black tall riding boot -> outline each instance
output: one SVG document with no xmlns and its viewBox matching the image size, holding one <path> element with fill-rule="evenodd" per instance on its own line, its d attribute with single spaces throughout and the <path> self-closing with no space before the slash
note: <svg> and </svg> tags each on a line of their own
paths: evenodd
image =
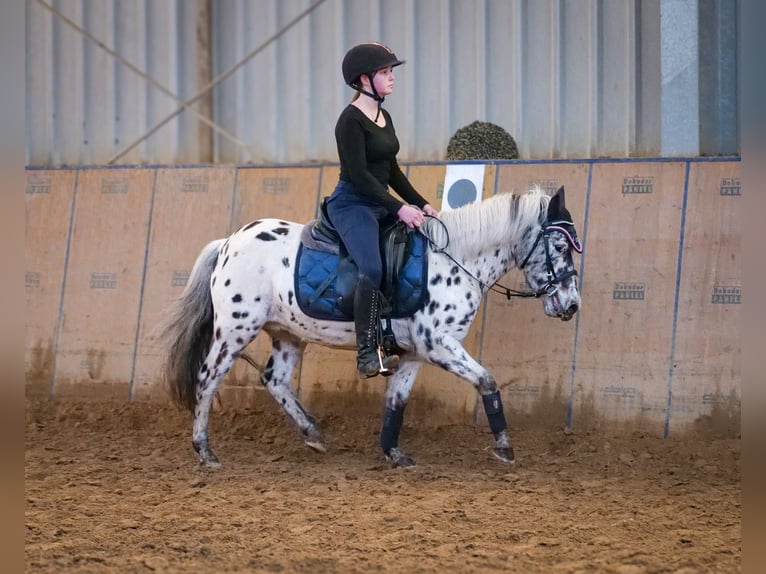
<svg viewBox="0 0 766 574">
<path fill-rule="evenodd" d="M 399 360 L 398 356 L 385 356 L 380 348 L 378 339 L 381 299 L 381 293 L 367 277 L 360 276 L 354 295 L 354 314 L 357 344 L 357 367 L 359 372 L 363 377 L 368 378 L 378 375 L 389 376 L 393 373 L 398 365 Z"/>
</svg>

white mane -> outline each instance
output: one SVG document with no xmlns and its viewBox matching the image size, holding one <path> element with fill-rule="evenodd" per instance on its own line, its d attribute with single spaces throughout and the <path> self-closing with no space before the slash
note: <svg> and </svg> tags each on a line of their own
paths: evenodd
<svg viewBox="0 0 766 574">
<path fill-rule="evenodd" d="M 439 217 L 445 228 L 438 224 L 429 223 L 426 231 L 436 246 L 442 247 L 449 240 L 448 250 L 455 258 L 462 259 L 475 256 L 486 247 L 514 244 L 521 240 L 524 231 L 538 222 L 541 215 L 541 210 L 547 210 L 550 197 L 536 184 L 523 194 L 501 193 L 477 203 L 472 203 L 451 211 L 441 212 Z M 446 238 L 445 227 L 448 234 Z"/>
</svg>

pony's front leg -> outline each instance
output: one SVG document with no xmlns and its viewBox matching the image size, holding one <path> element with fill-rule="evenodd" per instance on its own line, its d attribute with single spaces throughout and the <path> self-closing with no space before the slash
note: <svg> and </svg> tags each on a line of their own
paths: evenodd
<svg viewBox="0 0 766 574">
<path fill-rule="evenodd" d="M 472 357 L 468 353 L 461 344 L 453 336 L 436 334 L 429 342 L 427 356 L 432 363 L 468 381 L 474 386 L 481 397 L 489 425 L 495 439 L 492 449 L 493 456 L 506 463 L 515 463 L 515 457 L 509 436 L 501 398 L 496 382 L 489 372 Z"/>
<path fill-rule="evenodd" d="M 405 357 L 401 357 L 398 368 L 394 375 L 389 378 L 385 401 L 386 408 L 383 421 L 380 438 L 380 445 L 387 460 L 391 462 L 393 467 L 412 467 L 416 463 L 397 446 L 406 406 L 415 380 L 422 363 L 418 361 L 409 360 Z"/>
</svg>

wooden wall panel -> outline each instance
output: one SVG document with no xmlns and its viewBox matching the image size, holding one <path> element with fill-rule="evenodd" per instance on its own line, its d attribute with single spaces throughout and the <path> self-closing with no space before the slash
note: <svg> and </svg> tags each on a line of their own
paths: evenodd
<svg viewBox="0 0 766 574">
<path fill-rule="evenodd" d="M 328 197 L 331 195 L 339 181 L 339 174 L 340 170 L 339 166 L 324 166 L 321 170 L 319 192 L 317 197 L 316 208 L 318 211 L 319 205 L 323 198 Z"/>
<path fill-rule="evenodd" d="M 621 421 L 630 426 L 662 433 L 666 411 L 673 322 L 673 311 L 686 164 L 673 162 L 653 163 L 626 163 L 599 163 L 593 166 L 588 228 L 585 249 L 582 280 L 583 308 L 578 317 L 579 329 L 574 391 L 575 405 L 573 423 L 575 427 L 591 424 L 595 418 L 606 421 Z"/>
<path fill-rule="evenodd" d="M 405 172 L 408 178 L 417 191 L 438 211 L 441 207 L 442 202 L 443 186 L 446 173 L 446 165 L 416 165 L 406 168 Z M 485 186 L 484 195 L 491 195 L 494 184 L 493 180 L 488 182 L 485 173 Z M 489 182 L 489 188 L 486 187 Z"/>
<path fill-rule="evenodd" d="M 101 386 L 96 392 L 114 393 L 127 398 L 133 363 L 152 198 L 154 170 L 146 169 L 82 170 L 79 175 L 70 254 L 63 305 L 63 317 L 55 375 L 55 393 L 75 392 L 76 383 L 95 383 Z"/>
<path fill-rule="evenodd" d="M 74 197 L 77 172 L 69 170 L 28 171 L 25 199 L 25 298 L 26 320 L 25 369 L 27 384 L 36 386 L 40 392 L 48 392 L 52 382 L 55 346 L 62 298 L 70 223 Z"/>
<path fill-rule="evenodd" d="M 699 162 L 690 166 L 681 274 L 679 284 L 679 298 L 672 381 L 672 397 L 669 425 L 670 429 L 685 429 L 693 425 L 713 426 L 713 430 L 730 436 L 740 425 L 741 399 L 741 345 L 740 332 L 742 277 L 741 246 L 742 206 L 739 163 Z"/>
<path fill-rule="evenodd" d="M 321 168 L 308 167 L 306 168 L 239 168 L 234 215 L 231 232 L 258 218 L 277 218 L 300 223 L 305 223 L 314 216 L 318 197 Z"/>
<path fill-rule="evenodd" d="M 570 391 L 576 320 L 565 322 L 545 316 L 541 301 L 516 297 L 509 300 L 501 294 L 490 292 L 487 301 L 487 315 L 482 350 L 483 361 L 495 376 L 504 398 L 513 415 L 533 415 L 536 421 L 544 420 L 559 426 L 565 423 Z M 579 235 L 583 238 L 589 166 L 582 164 L 523 164 L 498 166 L 497 193 L 523 193 L 534 185 L 539 185 L 551 195 L 563 185 L 566 191 L 566 204 L 572 216 Z M 522 271 L 512 270 L 498 283 L 522 291 L 529 291 Z M 574 260 L 576 268 L 580 270 L 580 257 L 575 253 Z M 589 303 L 584 299 L 583 306 L 587 313 Z"/>
<path fill-rule="evenodd" d="M 529 416 L 530 424 L 571 422 L 575 428 L 599 424 L 668 433 L 699 427 L 730 435 L 738 433 L 741 389 L 739 322 L 741 295 L 741 198 L 739 161 L 673 161 L 513 163 L 486 166 L 484 195 L 523 190 L 535 182 L 553 192 L 562 183 L 586 252 L 577 260 L 584 304 L 574 320 L 565 324 L 545 317 L 538 301 L 507 300 L 500 294 L 489 294 L 464 344 L 494 374 L 502 390 L 512 425 Z M 226 167 L 161 169 L 30 170 L 27 175 L 26 214 L 26 301 L 28 316 L 25 356 L 28 386 L 84 398 L 103 392 L 123 398 L 158 395 L 159 355 L 153 339 L 160 312 L 182 290 L 186 273 L 204 244 L 262 216 L 305 222 L 315 217 L 319 199 L 331 193 L 337 181 L 338 166 L 288 168 Z M 294 377 L 294 388 L 316 414 L 380 410 L 386 382 L 381 377 L 363 382 L 356 377 L 354 351 L 310 346 Z M 430 424 L 485 421 L 472 387 L 436 368 L 424 367 L 414 391 L 407 421 Z M 240 360 L 222 387 L 223 406 L 245 404 L 260 387 L 256 371 Z M 415 186 L 434 206 L 440 207 L 446 165 L 413 165 L 406 171 Z M 269 346 L 262 336 L 247 350 L 264 364 Z M 521 272 L 513 271 L 500 282 L 514 288 L 525 288 Z"/>
<path fill-rule="evenodd" d="M 157 328 L 168 307 L 182 293 L 193 265 L 202 248 L 210 241 L 227 236 L 231 223 L 235 178 L 235 168 L 218 168 L 162 169 L 157 170 L 152 216 L 152 227 L 149 242 L 144 289 L 142 294 L 138 349 L 132 381 L 132 397 L 139 397 L 165 391 L 158 385 L 164 350 L 157 346 Z"/>
</svg>

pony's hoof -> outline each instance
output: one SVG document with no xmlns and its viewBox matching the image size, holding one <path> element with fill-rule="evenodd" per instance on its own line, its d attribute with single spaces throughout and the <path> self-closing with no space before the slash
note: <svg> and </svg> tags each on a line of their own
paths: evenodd
<svg viewBox="0 0 766 574">
<path fill-rule="evenodd" d="M 198 443 L 193 442 L 193 446 L 199 457 L 199 466 L 213 469 L 217 469 L 221 468 L 221 463 L 206 441 L 202 441 Z"/>
<path fill-rule="evenodd" d="M 392 467 L 395 468 L 399 467 L 404 468 L 408 468 L 416 466 L 416 464 L 413 459 L 405 455 L 392 463 Z"/>
<path fill-rule="evenodd" d="M 392 448 L 385 456 L 386 460 L 390 462 L 393 468 L 401 467 L 402 468 L 407 468 L 416 466 L 414 460 L 402 452 L 397 448 Z"/>
<path fill-rule="evenodd" d="M 305 440 L 305 444 L 315 451 L 321 453 L 326 453 L 326 448 L 324 444 L 319 440 Z"/>
<path fill-rule="evenodd" d="M 496 458 L 505 463 L 510 464 L 515 463 L 515 457 L 514 452 L 512 447 L 492 447 L 492 453 Z"/>
<path fill-rule="evenodd" d="M 311 426 L 303 430 L 304 438 L 304 443 L 313 450 L 320 453 L 326 453 L 326 447 L 320 431 L 315 426 Z"/>
<path fill-rule="evenodd" d="M 210 459 L 206 460 L 199 460 L 199 466 L 205 468 L 216 470 L 220 469 L 222 466 L 220 462 L 217 459 L 213 460 Z"/>
<path fill-rule="evenodd" d="M 212 469 L 220 469 L 222 465 L 221 464 L 215 454 L 211 451 L 207 449 L 207 452 L 200 452 L 199 465 L 201 467 Z"/>
</svg>

